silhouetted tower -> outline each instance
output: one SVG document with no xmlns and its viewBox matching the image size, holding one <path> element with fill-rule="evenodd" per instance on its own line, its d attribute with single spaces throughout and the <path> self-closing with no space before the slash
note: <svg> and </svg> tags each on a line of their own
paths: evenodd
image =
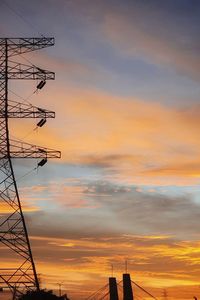
<svg viewBox="0 0 200 300">
<path fill-rule="evenodd" d="M 166 289 L 164 289 L 163 294 L 163 299 L 166 300 L 168 299 L 168 295 Z"/>
<path fill-rule="evenodd" d="M 117 300 L 119 299 L 118 295 L 118 291 L 116 279 L 115 277 L 109 277 L 109 290 L 110 300 Z"/>
<path fill-rule="evenodd" d="M 8 255 L 10 255 L 10 263 L 9 268 L 5 267 L 0 269 L 0 286 L 10 288 L 13 294 L 13 298 L 17 298 L 24 290 L 28 290 L 39 289 L 39 283 L 29 241 L 28 234 L 18 192 L 17 186 L 13 170 L 12 158 L 42 158 L 38 165 L 39 166 L 45 165 L 47 158 L 60 158 L 60 152 L 9 139 L 9 118 L 40 118 L 38 125 L 40 128 L 44 124 L 47 118 L 55 118 L 54 112 L 32 106 L 28 104 L 10 101 L 8 97 L 8 83 L 10 79 L 31 80 L 39 80 L 40 82 L 37 87 L 39 89 L 45 84 L 46 80 L 53 80 L 55 76 L 54 72 L 47 71 L 32 65 L 29 66 L 12 60 L 12 57 L 54 45 L 54 38 L 0 38 L 0 205 L 2 205 L 4 213 L 0 215 L 0 240 L 3 250 Z M 1 258 L 1 268 L 3 263 Z"/>
<path fill-rule="evenodd" d="M 131 281 L 130 274 L 126 273 L 124 274 L 123 275 L 123 300 L 134 300 L 133 292 L 132 287 Z"/>
</svg>

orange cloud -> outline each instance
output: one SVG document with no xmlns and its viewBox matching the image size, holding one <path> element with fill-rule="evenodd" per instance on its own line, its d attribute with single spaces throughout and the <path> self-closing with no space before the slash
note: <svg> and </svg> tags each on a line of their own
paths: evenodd
<svg viewBox="0 0 200 300">
<path fill-rule="evenodd" d="M 180 110 L 153 102 L 147 102 L 137 99 L 116 97 L 103 93 L 95 91 L 88 91 L 69 88 L 65 95 L 65 90 L 58 94 L 59 100 L 59 106 L 57 106 L 57 119 L 53 121 L 49 121 L 49 125 L 37 131 L 33 131 L 27 138 L 29 142 L 48 146 L 51 148 L 59 148 L 62 152 L 62 162 L 95 166 L 104 168 L 108 170 L 114 170 L 116 179 L 122 179 L 140 184 L 169 184 L 173 183 L 180 184 L 189 184 L 196 183 L 200 168 L 199 154 L 200 154 L 199 130 L 200 124 L 198 118 L 199 106 L 189 108 L 184 110 Z M 25 123 L 15 121 L 14 133 L 19 137 L 23 137 L 27 134 L 24 130 Z M 34 128 L 31 123 L 27 123 L 27 132 Z M 162 179 L 163 174 L 168 177 Z M 54 98 L 49 100 L 54 102 Z"/>
<path fill-rule="evenodd" d="M 120 282 L 121 275 L 124 271 L 124 261 L 128 258 L 128 267 L 129 271 L 132 275 L 132 279 L 142 286 L 145 287 L 156 296 L 161 296 L 163 287 L 168 289 L 171 295 L 169 299 L 190 299 L 198 284 L 198 280 L 200 272 L 199 264 L 200 250 L 200 241 L 185 241 L 181 242 L 173 239 L 167 236 L 144 236 L 140 237 L 132 235 L 133 236 L 121 236 L 106 238 L 95 238 L 67 239 L 35 236 L 31 236 L 31 241 L 35 255 L 37 268 L 43 287 L 58 289 L 57 282 L 63 282 L 63 291 L 66 291 L 77 300 L 81 295 L 85 297 L 97 290 L 108 282 L 108 278 L 111 274 L 111 262 L 114 266 L 114 274 Z M 15 261 L 9 264 L 5 260 L 1 267 L 15 266 Z M 187 291 L 188 298 L 184 298 L 182 290 Z M 138 292 L 136 288 L 134 292 Z"/>
<path fill-rule="evenodd" d="M 0 214 L 4 214 L 13 213 L 13 209 L 9 206 L 8 205 L 7 203 L 3 202 L 0 201 Z M 26 212 L 34 212 L 39 210 L 39 208 L 35 206 L 23 205 L 23 211 Z"/>
<path fill-rule="evenodd" d="M 38 269 L 40 273 L 45 273 L 46 277 L 45 281 L 56 289 L 56 277 L 66 282 L 66 290 L 70 287 L 70 291 L 76 298 L 78 297 L 77 286 L 82 285 L 85 295 L 90 294 L 107 283 L 108 278 L 110 275 L 110 264 L 114 264 L 114 274 L 121 281 L 121 275 L 124 270 L 124 260 L 128 259 L 128 264 L 129 272 L 132 273 L 132 279 L 144 287 L 146 287 L 157 296 L 161 294 L 164 287 L 170 290 L 171 295 L 171 299 L 175 299 L 179 295 L 180 299 L 190 299 L 182 297 L 181 286 L 186 291 L 190 297 L 198 284 L 198 280 L 200 272 L 199 265 L 199 241 L 187 241 L 179 242 L 167 236 L 138 237 L 139 236 L 124 236 L 113 238 L 91 239 L 93 238 L 73 239 L 67 239 L 32 237 L 33 242 L 40 241 L 45 249 L 49 249 L 49 245 L 53 247 L 52 251 L 57 253 L 57 258 L 59 253 L 60 259 L 53 263 L 53 261 L 46 263 L 38 261 Z M 94 285 L 91 289 L 91 279 Z M 196 259 L 196 267 L 193 266 Z"/>
</svg>

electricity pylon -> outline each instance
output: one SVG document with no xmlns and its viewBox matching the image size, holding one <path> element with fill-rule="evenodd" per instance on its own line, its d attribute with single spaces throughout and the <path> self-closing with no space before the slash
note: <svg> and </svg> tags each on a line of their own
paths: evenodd
<svg viewBox="0 0 200 300">
<path fill-rule="evenodd" d="M 39 283 L 30 244 L 27 230 L 18 192 L 15 176 L 13 171 L 12 158 L 42 158 L 38 165 L 41 166 L 46 162 L 48 158 L 60 158 L 61 152 L 9 139 L 9 118 L 41 118 L 39 124 L 44 124 L 47 118 L 55 118 L 54 112 L 39 108 L 28 104 L 10 101 L 8 97 L 8 82 L 13 79 L 28 80 L 41 80 L 39 88 L 45 84 L 46 80 L 53 80 L 56 75 L 52 72 L 44 70 L 35 66 L 30 66 L 13 61 L 10 58 L 14 56 L 48 47 L 54 45 L 54 38 L 0 38 L 0 205 L 0 233 L 1 251 L 9 255 L 9 268 L 0 268 L 0 286 L 4 288 L 9 288 L 13 294 L 13 299 L 17 299 L 24 291 L 29 290 L 39 289 Z M 1 256 L 0 264 L 4 263 Z M 1 207 L 3 207 L 3 214 L 1 211 Z"/>
</svg>

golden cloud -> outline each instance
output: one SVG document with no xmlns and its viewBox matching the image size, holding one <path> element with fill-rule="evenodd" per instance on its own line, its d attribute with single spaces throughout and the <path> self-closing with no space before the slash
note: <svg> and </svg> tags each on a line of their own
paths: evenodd
<svg viewBox="0 0 200 300">
<path fill-rule="evenodd" d="M 116 97 L 96 91 L 85 91 L 72 89 L 67 92 L 68 96 L 66 100 L 64 94 L 58 94 L 59 100 L 58 112 L 57 113 L 59 122 L 54 122 L 54 128 L 50 123 L 50 128 L 46 127 L 41 129 L 40 134 L 33 131 L 27 140 L 53 148 L 58 148 L 62 150 L 62 162 L 90 165 L 114 169 L 115 175 L 132 181 L 136 179 L 136 183 L 147 183 L 164 184 L 166 179 L 160 179 L 160 175 L 166 175 L 167 179 L 167 184 L 174 183 L 174 178 L 176 174 L 176 184 L 183 182 L 186 184 L 196 183 L 199 175 L 200 167 L 199 155 L 200 151 L 200 142 L 198 138 L 199 126 L 199 122 L 198 113 L 200 110 L 199 106 L 192 107 L 184 110 L 180 110 L 154 102 L 147 102 L 137 99 Z M 25 135 L 24 127 L 24 123 L 14 124 L 16 136 L 21 137 Z M 53 97 L 51 101 L 55 101 Z"/>
<path fill-rule="evenodd" d="M 199 158 L 200 150 L 200 142 L 198 137 L 200 124 L 197 115 L 200 110 L 199 106 L 191 107 L 184 110 L 180 110 L 154 102 L 147 102 L 139 99 L 115 97 L 98 91 L 89 91 L 70 88 L 65 94 L 65 90 L 58 94 L 59 100 L 59 105 L 57 108 L 57 114 L 59 122 L 55 120 L 54 123 L 50 123 L 50 127 L 43 128 L 38 132 L 34 131 L 27 137 L 28 141 L 41 145 L 49 145 L 50 148 L 59 148 L 62 152 L 62 162 L 100 167 L 115 171 L 115 177 L 140 184 L 168 184 L 172 183 L 181 184 L 189 184 L 196 183 L 200 172 L 200 162 Z M 24 122 L 15 123 L 14 133 L 20 138 L 25 137 Z M 34 127 L 29 123 L 27 123 L 27 131 Z M 50 101 L 54 101 L 53 97 Z"/>
<path fill-rule="evenodd" d="M 0 201 L 0 214 L 6 214 L 13 213 L 13 210 L 7 203 Z M 23 205 L 23 211 L 26 212 L 35 212 L 39 210 L 39 208 L 35 206 Z"/>
<path fill-rule="evenodd" d="M 39 243 L 36 248 L 46 252 L 46 258 L 37 260 L 37 268 L 42 277 L 42 284 L 49 287 L 57 288 L 57 282 L 63 281 L 63 290 L 68 290 L 77 300 L 80 286 L 84 295 L 88 295 L 107 283 L 111 271 L 110 264 L 114 264 L 114 273 L 120 281 L 124 268 L 124 261 L 128 258 L 128 264 L 129 272 L 132 273 L 132 279 L 142 286 L 147 287 L 149 291 L 158 296 L 161 295 L 162 288 L 167 288 L 171 294 L 170 299 L 185 299 L 182 293 L 183 289 L 191 298 L 191 293 L 197 288 L 200 271 L 199 267 L 200 241 L 178 241 L 166 236 L 137 237 L 133 235 L 102 239 L 87 238 L 79 239 L 67 239 L 32 236 L 31 240 L 33 244 Z M 56 253 L 57 260 L 53 260 L 50 256 Z M 196 258 L 196 266 L 194 269 L 194 261 Z M 115 249 L 120 249 L 117 254 Z M 91 287 L 91 280 L 94 284 Z M 193 266 L 193 270 L 191 272 L 191 266 Z"/>
</svg>

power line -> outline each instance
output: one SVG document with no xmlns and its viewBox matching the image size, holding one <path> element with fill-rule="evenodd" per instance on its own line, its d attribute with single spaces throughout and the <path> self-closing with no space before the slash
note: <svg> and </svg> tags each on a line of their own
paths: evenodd
<svg viewBox="0 0 200 300">
<path fill-rule="evenodd" d="M 20 18 L 33 29 L 35 30 L 33 31 L 37 31 L 37 32 L 40 36 L 44 37 L 44 35 L 39 32 L 38 28 L 25 18 L 23 18 L 25 17 L 21 14 L 15 9 L 8 4 L 6 0 L 1 0 L 7 8 Z"/>
<path fill-rule="evenodd" d="M 155 297 L 150 293 L 143 288 L 135 282 L 134 281 L 130 281 L 139 288 L 148 295 L 152 298 L 156 300 L 158 299 Z"/>
<path fill-rule="evenodd" d="M 21 181 L 23 178 L 29 175 L 34 172 L 34 171 L 38 169 L 38 167 L 35 167 L 23 175 L 17 178 L 16 181 L 17 182 Z"/>
<path fill-rule="evenodd" d="M 98 294 L 103 292 L 108 286 L 108 284 L 105 285 L 98 290 L 93 293 L 88 297 L 85 299 L 87 300 L 95 298 L 97 295 Z"/>
<path fill-rule="evenodd" d="M 8 88 L 9 92 L 10 92 L 14 95 L 23 100 L 24 101 L 21 103 L 27 102 L 29 105 L 34 106 L 27 100 L 30 99 L 35 93 L 35 91 L 31 93 L 28 97 L 25 98 L 19 95 L 15 92 L 9 89 Z"/>
</svg>

